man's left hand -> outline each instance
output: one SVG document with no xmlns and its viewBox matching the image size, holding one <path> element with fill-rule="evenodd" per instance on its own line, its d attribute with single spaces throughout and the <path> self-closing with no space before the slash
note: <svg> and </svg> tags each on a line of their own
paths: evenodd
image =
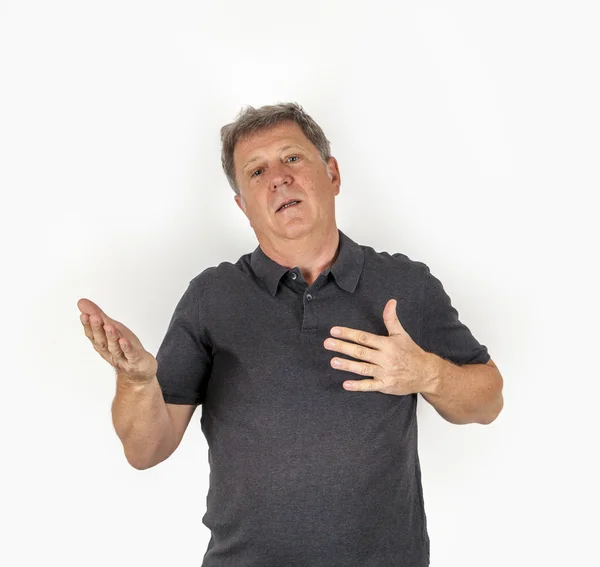
<svg viewBox="0 0 600 567">
<path fill-rule="evenodd" d="M 344 388 L 353 391 L 375 391 L 395 395 L 404 395 L 421 392 L 424 388 L 424 384 L 428 377 L 429 359 L 430 355 L 416 344 L 402 326 L 396 312 L 396 300 L 388 300 L 382 316 L 390 336 L 383 336 L 345 327 L 332 327 L 331 333 L 335 338 L 329 338 L 323 343 L 326 349 L 346 354 L 359 360 L 353 361 L 341 358 L 333 358 L 331 364 L 333 368 L 371 377 L 371 379 L 353 380 L 344 382 Z M 339 335 L 335 334 L 335 329 L 339 330 Z"/>
</svg>

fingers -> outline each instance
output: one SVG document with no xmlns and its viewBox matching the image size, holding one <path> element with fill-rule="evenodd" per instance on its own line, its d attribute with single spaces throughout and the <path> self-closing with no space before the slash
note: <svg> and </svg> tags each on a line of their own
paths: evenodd
<svg viewBox="0 0 600 567">
<path fill-rule="evenodd" d="M 104 331 L 102 327 L 103 323 L 102 319 L 97 315 L 90 316 L 91 327 L 93 335 L 93 339 L 96 345 L 102 350 L 106 350 L 107 346 L 107 340 Z"/>
<path fill-rule="evenodd" d="M 122 338 L 116 328 L 112 325 L 105 325 L 101 317 L 95 314 L 90 316 L 84 313 L 80 317 L 86 335 L 100 351 L 108 351 L 112 356 L 115 361 L 125 358 L 124 350 L 127 350 L 127 346 L 123 349 L 119 340 L 126 344 L 126 339 Z"/>
<path fill-rule="evenodd" d="M 109 318 L 101 311 L 87 312 L 85 305 L 80 305 L 82 311 L 80 318 L 85 334 L 101 357 L 117 370 L 117 374 L 121 373 L 136 381 L 147 383 L 156 375 L 157 367 L 157 360 L 145 350 L 135 335 L 126 327 L 120 323 Z"/>
<path fill-rule="evenodd" d="M 109 342 L 105 334 L 98 331 L 105 328 L 103 326 L 109 325 L 115 330 L 117 339 L 121 338 L 120 345 L 126 344 L 131 347 L 132 344 L 137 347 L 142 346 L 136 336 L 126 327 L 117 321 L 111 318 L 102 311 L 99 306 L 87 298 L 82 298 L 76 303 L 81 312 L 80 319 L 84 327 L 86 334 L 90 340 L 99 340 L 99 343 L 104 344 L 107 348 Z M 99 320 L 99 328 L 92 323 Z M 96 328 L 96 334 L 93 333 Z"/>
<path fill-rule="evenodd" d="M 94 339 L 93 333 L 89 320 L 89 316 L 85 314 L 80 315 L 80 319 L 83 325 L 85 334 L 92 342 Z"/>
<path fill-rule="evenodd" d="M 98 305 L 86 298 L 82 298 L 76 303 L 83 315 L 79 317 L 85 325 L 90 318 L 95 316 L 100 320 L 101 324 L 113 324 L 117 323 L 103 312 Z M 91 329 L 93 331 L 93 324 Z"/>
<path fill-rule="evenodd" d="M 124 370 L 130 373 L 138 371 L 142 377 L 153 376 L 156 372 L 156 362 L 154 357 L 147 352 L 135 334 L 123 324 L 109 317 L 94 303 L 82 297 L 77 304 L 81 312 L 80 318 L 85 334 L 92 344 L 95 350 L 110 364 L 118 370 Z"/>
<path fill-rule="evenodd" d="M 120 337 L 119 331 L 110 325 L 104 325 L 104 330 L 106 334 L 108 349 L 112 356 L 114 361 L 118 362 L 122 359 L 127 359 L 121 344 L 119 341 Z M 123 337 L 122 342 L 126 341 Z"/>
</svg>

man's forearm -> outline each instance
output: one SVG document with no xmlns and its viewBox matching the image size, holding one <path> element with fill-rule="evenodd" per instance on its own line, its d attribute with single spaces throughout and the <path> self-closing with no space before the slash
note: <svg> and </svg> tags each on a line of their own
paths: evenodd
<svg viewBox="0 0 600 567">
<path fill-rule="evenodd" d="M 432 353 L 427 353 L 427 359 L 424 383 L 421 393 L 443 418 L 454 424 L 463 424 L 472 423 L 489 424 L 497 417 L 503 406 L 503 398 L 502 394 L 503 382 L 502 376 L 495 365 L 477 364 L 456 365 Z"/>
<path fill-rule="evenodd" d="M 117 377 L 116 393 L 112 406 L 112 417 L 115 430 L 121 441 L 128 461 L 134 468 L 143 469 L 151 467 L 168 458 L 174 449 L 174 434 L 172 421 L 162 395 L 161 389 L 156 377 L 150 382 L 146 384 L 133 383 L 122 376 Z"/>
</svg>

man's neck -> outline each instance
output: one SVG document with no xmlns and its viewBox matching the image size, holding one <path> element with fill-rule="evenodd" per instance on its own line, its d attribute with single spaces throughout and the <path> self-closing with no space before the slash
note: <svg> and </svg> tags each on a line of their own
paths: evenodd
<svg viewBox="0 0 600 567">
<path fill-rule="evenodd" d="M 309 286 L 315 281 L 322 271 L 331 266 L 336 261 L 339 245 L 339 236 L 338 229 L 335 225 L 324 233 L 312 233 L 301 239 L 272 242 L 259 241 L 262 250 L 271 259 L 281 265 L 289 268 L 298 267 Z"/>
</svg>

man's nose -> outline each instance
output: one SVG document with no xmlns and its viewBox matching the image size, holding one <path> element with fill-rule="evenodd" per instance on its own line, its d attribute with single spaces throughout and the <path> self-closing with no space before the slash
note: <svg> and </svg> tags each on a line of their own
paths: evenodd
<svg viewBox="0 0 600 567">
<path fill-rule="evenodd" d="M 283 165 L 277 165 L 272 167 L 270 173 L 271 173 L 270 184 L 271 188 L 275 190 L 283 185 L 289 185 L 292 181 L 292 177 Z"/>
</svg>

